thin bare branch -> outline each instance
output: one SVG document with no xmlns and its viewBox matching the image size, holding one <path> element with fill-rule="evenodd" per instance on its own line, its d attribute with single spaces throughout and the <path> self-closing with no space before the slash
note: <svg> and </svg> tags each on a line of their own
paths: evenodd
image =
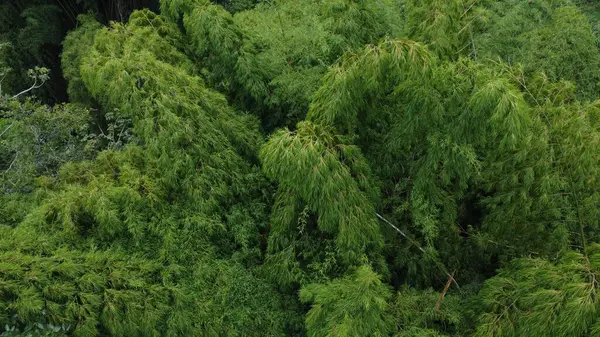
<svg viewBox="0 0 600 337">
<path fill-rule="evenodd" d="M 2 136 L 10 129 L 14 126 L 15 122 L 14 122 L 11 124 L 0 133 L 0 137 Z"/>
<path fill-rule="evenodd" d="M 11 97 L 14 99 L 21 95 L 26 93 L 32 90 L 39 88 L 44 84 L 46 80 L 44 80 L 39 84 L 37 84 L 37 77 L 34 81 L 34 84 L 29 88 L 24 90 L 17 94 Z"/>
<path fill-rule="evenodd" d="M 7 169 L 7 170 L 4 171 L 4 174 L 8 173 L 11 169 L 16 161 L 19 155 L 19 152 L 17 152 L 13 160 Z"/>
</svg>

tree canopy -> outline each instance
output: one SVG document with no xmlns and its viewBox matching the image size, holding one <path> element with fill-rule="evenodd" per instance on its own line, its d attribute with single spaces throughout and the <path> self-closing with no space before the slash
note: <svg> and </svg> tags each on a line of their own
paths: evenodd
<svg viewBox="0 0 600 337">
<path fill-rule="evenodd" d="M 31 0 L 4 2 L 0 10 L 0 336 L 197 336 L 426 337 L 595 336 L 600 334 L 598 283 L 600 276 L 600 62 L 600 7 L 589 1 L 445 0 L 147 0 Z"/>
</svg>

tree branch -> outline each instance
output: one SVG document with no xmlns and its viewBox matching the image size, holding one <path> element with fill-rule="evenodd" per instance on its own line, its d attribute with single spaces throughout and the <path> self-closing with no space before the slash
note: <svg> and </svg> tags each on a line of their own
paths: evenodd
<svg viewBox="0 0 600 337">
<path fill-rule="evenodd" d="M 11 124 L 6 128 L 4 128 L 6 129 L 1 132 L 3 133 L 0 133 L 0 137 L 5 134 L 8 130 L 14 126 L 15 122 L 14 122 Z"/>
<path fill-rule="evenodd" d="M 402 231 L 397 227 L 378 213 L 375 213 L 376 216 L 383 221 L 389 225 L 393 228 L 409 241 L 410 243 L 414 245 L 421 251 L 425 254 L 427 254 L 427 253 L 415 240 L 408 236 Z M 454 278 L 454 272 L 451 274 L 449 273 L 447 268 L 440 262 L 436 260 L 434 260 L 438 266 L 449 278 L 456 286 L 459 290 L 461 288 Z"/>
<path fill-rule="evenodd" d="M 17 94 L 12 97 L 13 99 L 32 90 L 36 89 L 42 86 L 45 82 L 45 80 L 43 80 L 38 86 L 37 83 L 37 77 L 34 81 L 34 84 L 29 88 Z"/>
<path fill-rule="evenodd" d="M 13 165 L 16 161 L 19 155 L 19 152 L 17 152 L 13 160 L 7 169 L 7 170 L 4 171 L 4 174 L 8 173 L 11 169 Z"/>
<path fill-rule="evenodd" d="M 454 277 L 455 271 L 451 271 L 453 272 L 449 275 L 449 279 L 448 279 L 442 292 L 439 297 L 437 303 L 436 301 L 435 310 L 436 312 L 439 311 L 440 306 L 452 283 L 453 280 L 454 282 Z"/>
</svg>

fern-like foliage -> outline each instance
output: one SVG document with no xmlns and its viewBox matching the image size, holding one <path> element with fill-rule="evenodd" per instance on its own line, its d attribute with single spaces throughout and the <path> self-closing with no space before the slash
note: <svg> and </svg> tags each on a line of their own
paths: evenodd
<svg viewBox="0 0 600 337">
<path fill-rule="evenodd" d="M 458 0 L 454 1 L 438 0 L 416 1 L 409 0 L 404 3 L 404 16 L 403 33 L 410 38 L 427 44 L 430 49 L 439 57 L 443 59 L 455 60 L 462 55 L 468 55 L 477 59 L 478 53 L 474 38 L 474 32 L 478 31 L 481 27 L 486 25 L 489 14 L 486 8 L 482 6 L 479 1 L 469 1 Z"/>
<path fill-rule="evenodd" d="M 481 51 L 480 56 L 488 58 L 500 57 L 511 64 L 522 63 L 527 73 L 540 72 L 546 73 L 550 80 L 555 81 L 562 79 L 571 81 L 577 84 L 578 96 L 589 99 L 595 96 L 600 75 L 597 70 L 600 58 L 595 37 L 587 17 L 577 8 L 569 5 L 567 1 L 547 1 L 526 2 L 520 1 L 491 2 L 486 6 L 491 11 L 489 24 L 477 35 L 475 43 Z"/>
<path fill-rule="evenodd" d="M 150 11 L 133 13 L 129 26 L 116 25 L 113 29 L 99 31 L 92 49 L 83 59 L 81 69 L 83 82 L 93 97 L 107 109 L 119 107 L 117 111 L 133 121 L 133 133 L 140 145 L 132 144 L 122 151 L 106 151 L 93 161 L 63 166 L 58 180 L 45 185 L 49 194 L 22 226 L 55 228 L 69 238 L 88 239 L 107 249 L 112 238 L 132 250 L 139 247 L 150 256 L 170 261 L 196 261 L 210 250 L 212 235 L 216 245 L 225 252 L 231 253 L 235 247 L 244 247 L 247 256 L 254 256 L 259 234 L 255 227 L 264 216 L 262 203 L 254 197 L 262 177 L 245 160 L 251 158 L 260 140 L 255 121 L 230 109 L 221 96 L 204 88 L 200 79 L 190 74 L 192 67 L 185 57 L 171 43 L 178 43 L 177 32 Z M 216 232 L 231 238 L 221 242 Z"/>
<path fill-rule="evenodd" d="M 269 130 L 282 125 L 292 126 L 304 117 L 311 98 L 328 66 L 347 50 L 361 47 L 363 43 L 374 42 L 387 34 L 394 34 L 398 31 L 397 16 L 393 15 L 400 12 L 399 5 L 391 1 L 287 1 L 281 1 L 260 3 L 251 11 L 241 12 L 233 16 L 220 7 L 205 1 L 163 0 L 161 4 L 162 11 L 175 20 L 182 20 L 186 35 L 193 47 L 192 52 L 206 69 L 213 85 L 229 93 L 233 101 L 245 108 L 256 112 Z"/>
<path fill-rule="evenodd" d="M 102 27 L 100 23 L 95 20 L 92 16 L 80 15 L 78 19 L 81 25 L 74 31 L 68 34 L 62 43 L 64 49 L 61 58 L 61 65 L 64 77 L 68 83 L 67 91 L 71 102 L 75 102 L 83 104 L 91 104 L 91 98 L 81 78 L 80 66 L 84 57 L 89 53 L 89 49 L 93 46 L 95 36 L 98 30 Z"/>
<path fill-rule="evenodd" d="M 255 118 L 238 113 L 228 106 L 223 96 L 205 87 L 191 62 L 179 50 L 182 40 L 177 29 L 154 13 L 146 10 L 133 13 L 128 23 L 95 30 L 92 47 L 72 52 L 73 73 L 105 111 L 115 110 L 120 118 L 131 120 L 133 136 L 138 140 L 125 146 L 107 149 L 90 160 L 62 165 L 56 179 L 41 178 L 36 200 L 23 220 L 14 228 L 3 228 L 2 254 L 7 254 L 2 266 L 2 311 L 7 313 L 0 323 L 11 323 L 15 314 L 20 327 L 30 323 L 71 325 L 74 335 L 92 336 L 104 333 L 116 336 L 252 335 L 257 331 L 266 336 L 283 336 L 288 309 L 274 290 L 241 263 L 250 265 L 259 258 L 259 228 L 265 215 L 260 192 L 263 176 L 251 165 L 261 139 Z M 92 33 L 84 23 L 81 28 L 85 36 Z M 33 270 L 35 281 L 22 275 Z"/>
<path fill-rule="evenodd" d="M 307 204 L 309 208 L 318 214 L 318 230 L 336 235 L 336 247 L 349 261 L 356 261 L 360 254 L 380 246 L 382 241 L 379 230 L 379 226 L 375 219 L 371 196 L 376 196 L 377 192 L 369 186 L 370 172 L 357 148 L 345 144 L 331 135 L 331 131 L 305 121 L 298 125 L 298 130 L 294 133 L 282 131 L 272 136 L 269 142 L 261 151 L 261 157 L 265 173 L 279 182 L 281 191 L 290 191 Z M 279 235 L 288 236 L 296 230 L 290 227 L 293 221 L 273 223 L 273 244 L 278 246 Z M 293 207 L 293 205 L 280 205 L 279 207 Z M 272 247 L 277 250 L 283 247 Z M 293 202 L 294 198 L 288 199 Z"/>
<path fill-rule="evenodd" d="M 391 318 L 387 313 L 390 291 L 381 281 L 379 276 L 366 266 L 361 266 L 348 277 L 322 285 L 318 284 L 308 285 L 302 288 L 300 292 L 300 297 L 304 302 L 314 302 L 306 317 L 307 335 L 316 337 L 323 336 L 351 336 L 355 337 L 364 336 L 388 336 L 392 330 Z"/>
<path fill-rule="evenodd" d="M 542 130 L 542 119 L 532 117 L 525 99 L 508 76 L 465 59 L 452 63 L 441 63 L 420 44 L 407 40 L 383 41 L 379 46 L 369 46 L 363 52 L 347 55 L 325 78 L 322 87 L 316 92 L 307 117 L 313 123 L 331 128 L 330 134 L 349 135 L 364 152 L 370 167 L 374 167 L 378 179 L 384 179 L 384 193 L 395 193 L 389 181 L 408 179 L 408 185 L 403 186 L 407 205 L 389 205 L 393 207 L 406 207 L 399 221 L 411 221 L 412 229 L 421 232 L 427 245 L 443 247 L 454 240 L 460 241 L 457 224 L 463 203 L 469 202 L 469 195 L 481 192 L 480 205 L 485 208 L 485 216 L 471 224 L 494 236 L 494 241 L 506 241 L 510 234 L 506 229 L 516 223 L 523 225 L 522 235 L 527 241 L 538 240 L 535 246 L 546 252 L 556 248 L 545 246 L 552 241 L 542 235 L 559 235 L 565 231 L 546 210 L 558 200 L 544 197 L 555 191 L 556 186 L 543 184 L 551 175 L 546 137 L 534 138 L 531 130 Z M 272 151 L 280 137 L 273 136 L 263 151 Z M 266 172 L 272 172 L 271 163 L 265 161 Z M 295 166 L 303 167 L 305 159 L 300 159 Z M 295 188 L 308 188 L 299 181 Z M 311 165 L 307 165 L 303 177 L 307 176 Z M 293 163 L 285 163 L 286 170 Z M 278 179 L 289 175 L 279 174 Z"/>
<path fill-rule="evenodd" d="M 600 326 L 597 322 L 598 292 L 598 245 L 594 244 L 583 253 L 569 252 L 556 264 L 538 259 L 520 259 L 514 261 L 497 275 L 486 282 L 480 296 L 485 313 L 480 316 L 476 336 L 520 336 L 524 335 L 563 336 L 594 335 L 600 332 Z"/>
<path fill-rule="evenodd" d="M 150 260 L 118 250 L 72 250 L 60 247 L 62 239 L 43 232 L 37 232 L 22 228 L 12 229 L 0 227 L 2 235 L 0 261 L 0 306 L 1 310 L 0 319 L 2 326 L 15 326 L 27 330 L 26 325 L 37 324 L 65 327 L 69 335 L 84 336 L 95 336 L 105 333 L 113 336 L 152 335 L 173 336 L 206 335 L 224 336 L 250 335 L 257 331 L 266 336 L 283 336 L 287 312 L 272 289 L 239 264 L 214 259 L 189 267 L 192 271 L 188 277 L 182 277 L 181 270 L 183 266 L 172 265 L 166 266 L 158 260 Z"/>
<path fill-rule="evenodd" d="M 589 5 L 563 0 L 520 1 L 432 0 L 337 0 L 211 1 L 207 0 L 9 1 L 0 4 L 0 326 L 4 335 L 145 336 L 592 336 L 600 334 L 596 288 L 600 250 L 600 105 L 596 100 L 600 56 L 594 31 L 581 9 Z M 43 101 L 60 100 L 61 73 L 68 82 L 69 104 L 48 106 L 23 96 L 41 93 Z M 24 78 L 28 73 L 36 80 L 52 79 L 47 90 L 26 90 Z M 133 9 L 160 3 L 161 12 Z M 84 8 L 92 13 L 75 18 Z M 63 40 L 64 30 L 77 25 Z M 61 52 L 62 70 L 56 65 Z"/>
</svg>

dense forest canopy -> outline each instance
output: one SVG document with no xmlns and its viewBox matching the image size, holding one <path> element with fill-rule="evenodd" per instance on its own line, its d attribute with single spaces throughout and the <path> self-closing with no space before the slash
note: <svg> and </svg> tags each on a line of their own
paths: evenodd
<svg viewBox="0 0 600 337">
<path fill-rule="evenodd" d="M 577 0 L 215 0 L 4 0 L 0 8 L 0 336 L 354 336 L 434 337 L 599 336 L 600 329 L 600 4 Z"/>
</svg>

